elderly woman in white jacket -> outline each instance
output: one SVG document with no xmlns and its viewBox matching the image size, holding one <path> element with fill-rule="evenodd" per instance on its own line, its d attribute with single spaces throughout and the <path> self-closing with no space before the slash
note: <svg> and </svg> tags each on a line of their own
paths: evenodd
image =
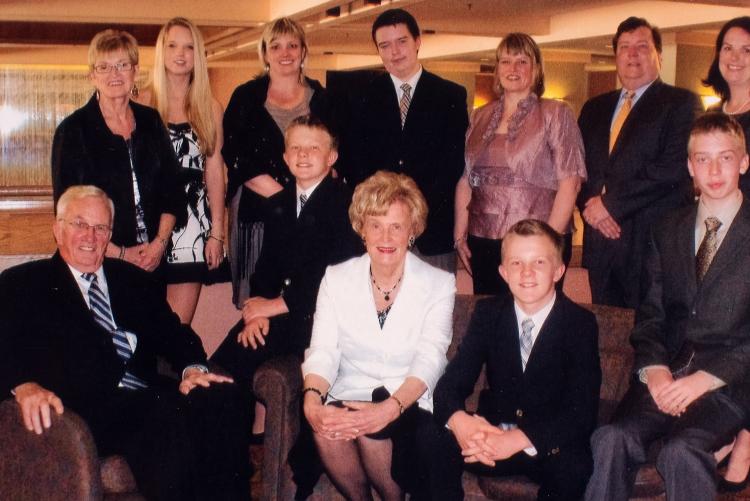
<svg viewBox="0 0 750 501">
<path fill-rule="evenodd" d="M 427 212 L 425 200 L 412 179 L 407 176 L 380 171 L 356 188 L 349 213 L 354 228 L 363 238 L 367 251 L 365 255 L 328 268 L 320 286 L 311 342 L 302 367 L 304 378 L 304 413 L 314 432 L 315 442 L 328 475 L 342 494 L 350 500 L 370 499 L 373 486 L 384 500 L 403 499 L 405 489 L 411 491 L 421 474 L 416 456 L 415 434 L 420 422 L 431 417 L 432 392 L 447 363 L 446 354 L 452 335 L 452 318 L 455 290 L 455 276 L 426 264 L 408 250 L 424 229 Z"/>
</svg>

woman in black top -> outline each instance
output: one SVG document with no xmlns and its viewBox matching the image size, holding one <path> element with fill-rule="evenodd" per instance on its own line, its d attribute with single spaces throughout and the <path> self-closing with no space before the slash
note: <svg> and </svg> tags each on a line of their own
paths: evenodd
<svg viewBox="0 0 750 501">
<path fill-rule="evenodd" d="M 86 184 L 98 186 L 112 199 L 115 209 L 111 240 L 106 251 L 107 256 L 126 260 L 148 271 L 154 271 L 164 258 L 164 249 L 185 203 L 183 190 L 177 176 L 178 164 L 167 133 L 157 112 L 130 100 L 138 67 L 138 42 L 127 32 L 106 29 L 94 36 L 89 48 L 90 78 L 97 91 L 89 102 L 62 121 L 55 133 L 52 150 L 52 182 L 55 203 L 69 186 Z"/>
<path fill-rule="evenodd" d="M 266 199 L 294 181 L 282 158 L 284 147 L 283 131 L 294 118 L 311 113 L 329 123 L 331 106 L 323 88 L 318 82 L 303 76 L 304 64 L 308 51 L 302 26 L 289 18 L 281 18 L 266 24 L 259 46 L 259 55 L 264 64 L 264 72 L 256 78 L 239 86 L 234 92 L 224 115 L 224 145 L 221 151 L 228 171 L 227 204 L 230 208 L 230 258 L 233 282 L 233 301 L 239 309 L 249 296 L 249 279 L 254 270 L 262 242 Z"/>
</svg>

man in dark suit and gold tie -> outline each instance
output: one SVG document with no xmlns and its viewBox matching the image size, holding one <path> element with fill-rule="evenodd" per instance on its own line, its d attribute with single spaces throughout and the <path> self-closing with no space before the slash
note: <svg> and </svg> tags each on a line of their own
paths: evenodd
<svg viewBox="0 0 750 501">
<path fill-rule="evenodd" d="M 171 311 L 159 286 L 149 274 L 124 261 L 103 257 L 111 236 L 114 207 L 104 191 L 92 186 L 74 186 L 59 197 L 54 232 L 59 251 L 51 258 L 10 268 L 0 276 L 0 393 L 14 396 L 28 431 L 41 434 L 54 423 L 53 415 L 72 408 L 89 425 L 100 455 L 120 454 L 126 457 L 140 491 L 148 500 L 247 499 L 249 482 L 248 450 L 242 435 L 249 425 L 242 409 L 233 407 L 235 386 L 229 378 L 208 371 L 200 338 Z M 181 377 L 179 381 L 157 375 L 157 355 L 164 357 Z"/>
<path fill-rule="evenodd" d="M 453 244 L 453 232 L 455 187 L 464 169 L 464 145 L 468 119 L 466 108 L 466 89 L 423 69 L 417 56 L 421 45 L 420 29 L 414 17 L 403 9 L 389 9 L 380 14 L 372 26 L 372 38 L 388 73 L 378 76 L 353 99 L 349 115 L 343 162 L 346 176 L 355 185 L 381 169 L 405 174 L 413 178 L 427 200 L 429 211 L 426 230 L 417 240 L 413 251 L 433 265 L 448 271 L 455 271 L 455 254 Z"/>
<path fill-rule="evenodd" d="M 628 500 L 632 474 L 639 464 L 645 462 L 649 445 L 658 438 L 665 439 L 655 464 L 665 483 L 667 499 L 706 501 L 716 498 L 716 461 L 712 452 L 731 442 L 745 422 L 750 405 L 750 284 L 744 271 L 750 268 L 750 204 L 739 189 L 739 176 L 749 168 L 743 129 L 734 119 L 719 113 L 710 113 L 697 119 L 690 135 L 688 169 L 701 193 L 698 203 L 672 212 L 653 227 L 644 266 L 645 294 L 638 310 L 631 341 L 635 349 L 634 376 L 612 424 L 601 427 L 593 434 L 594 472 L 587 489 L 586 500 Z"/>
<path fill-rule="evenodd" d="M 637 306 L 641 292 L 640 277 L 645 246 L 651 226 L 670 209 L 687 204 L 692 198 L 692 186 L 685 167 L 688 132 L 693 119 L 701 109 L 700 101 L 693 93 L 663 83 L 659 77 L 661 66 L 661 34 L 643 18 L 630 17 L 620 24 L 613 39 L 618 78 L 622 84 L 622 89 L 591 98 L 583 107 L 579 121 L 585 148 L 588 179 L 581 190 L 577 201 L 584 220 L 583 264 L 588 270 L 593 302 L 633 308 Z"/>
</svg>

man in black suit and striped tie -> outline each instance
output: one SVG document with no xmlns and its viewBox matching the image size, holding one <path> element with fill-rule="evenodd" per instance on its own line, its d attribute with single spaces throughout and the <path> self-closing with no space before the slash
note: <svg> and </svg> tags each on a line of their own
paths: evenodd
<svg viewBox="0 0 750 501">
<path fill-rule="evenodd" d="M 244 409 L 237 408 L 231 395 L 236 389 L 230 378 L 209 372 L 200 338 L 170 310 L 160 287 L 150 275 L 124 261 L 105 258 L 114 212 L 112 202 L 101 189 L 91 186 L 73 186 L 59 198 L 53 232 L 59 249 L 52 258 L 19 265 L 0 274 L 0 392 L 17 400 L 26 429 L 39 434 L 54 425 L 54 414 L 62 414 L 66 408 L 77 412 L 89 425 L 100 455 L 121 454 L 127 459 L 141 493 L 148 499 L 248 499 L 248 448 L 241 443 L 247 427 Z M 181 377 L 180 382 L 157 374 L 157 355 L 166 359 Z"/>
</svg>

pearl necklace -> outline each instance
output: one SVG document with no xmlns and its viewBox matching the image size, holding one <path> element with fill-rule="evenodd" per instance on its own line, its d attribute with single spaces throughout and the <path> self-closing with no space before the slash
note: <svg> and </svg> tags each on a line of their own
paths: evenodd
<svg viewBox="0 0 750 501">
<path fill-rule="evenodd" d="M 403 277 L 403 274 L 399 277 L 395 285 L 388 290 L 384 290 L 379 287 L 373 275 L 371 267 L 369 271 L 372 283 L 376 288 L 383 296 L 385 301 L 390 301 L 390 295 L 399 285 Z"/>
<path fill-rule="evenodd" d="M 728 111 L 727 108 L 728 101 L 725 101 L 722 105 L 722 111 L 727 114 L 732 115 L 736 115 L 741 113 L 750 103 L 750 98 L 748 98 L 741 106 L 734 111 L 732 112 Z"/>
</svg>

